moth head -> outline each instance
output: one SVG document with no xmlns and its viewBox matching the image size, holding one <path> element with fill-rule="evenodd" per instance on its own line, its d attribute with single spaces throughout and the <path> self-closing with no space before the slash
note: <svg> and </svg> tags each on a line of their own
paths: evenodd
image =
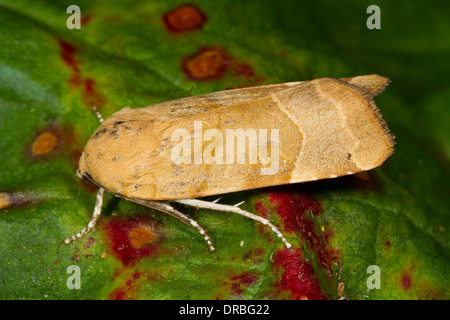
<svg viewBox="0 0 450 320">
<path fill-rule="evenodd" d="M 100 187 L 102 186 L 92 177 L 92 176 L 87 168 L 86 163 L 85 157 L 86 157 L 84 152 L 83 152 L 80 158 L 79 163 L 79 167 L 76 171 L 76 175 L 81 179 L 89 182 Z"/>
</svg>

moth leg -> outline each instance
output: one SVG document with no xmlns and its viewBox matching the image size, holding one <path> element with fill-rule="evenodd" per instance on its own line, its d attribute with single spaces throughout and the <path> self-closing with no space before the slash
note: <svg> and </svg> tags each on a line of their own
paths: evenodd
<svg viewBox="0 0 450 320">
<path fill-rule="evenodd" d="M 280 238 L 287 248 L 291 248 L 292 246 L 285 238 L 275 225 L 274 225 L 268 220 L 252 213 L 243 210 L 236 206 L 220 204 L 196 199 L 183 199 L 181 200 L 172 200 L 175 202 L 194 207 L 198 208 L 202 208 L 220 211 L 233 212 L 239 214 L 256 221 L 271 228 L 272 231 Z"/>
<path fill-rule="evenodd" d="M 71 242 L 81 238 L 86 234 L 94 227 L 97 220 L 100 215 L 103 202 L 105 189 L 101 188 L 100 188 L 97 194 L 95 207 L 93 215 L 87 227 L 85 227 L 82 231 L 75 235 L 70 238 L 65 239 L 64 242 L 67 244 L 71 243 Z"/>
<path fill-rule="evenodd" d="M 134 202 L 144 205 L 151 208 L 168 214 L 180 220 L 188 225 L 193 227 L 198 230 L 201 235 L 203 236 L 209 247 L 211 252 L 214 252 L 215 250 L 214 246 L 211 240 L 204 230 L 196 221 L 180 212 L 171 206 L 169 202 L 159 201 L 153 201 L 145 200 L 133 199 Z"/>
</svg>

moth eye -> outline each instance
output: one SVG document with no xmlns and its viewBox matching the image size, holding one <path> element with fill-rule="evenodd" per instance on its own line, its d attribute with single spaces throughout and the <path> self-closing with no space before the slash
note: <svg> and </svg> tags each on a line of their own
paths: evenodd
<svg viewBox="0 0 450 320">
<path fill-rule="evenodd" d="M 350 154 L 352 153 L 347 153 L 347 159 L 350 160 L 351 160 L 352 155 Z"/>
<path fill-rule="evenodd" d="M 84 172 L 83 174 L 83 178 L 85 178 L 90 181 L 93 181 L 93 179 L 91 175 L 87 172 Z"/>
</svg>

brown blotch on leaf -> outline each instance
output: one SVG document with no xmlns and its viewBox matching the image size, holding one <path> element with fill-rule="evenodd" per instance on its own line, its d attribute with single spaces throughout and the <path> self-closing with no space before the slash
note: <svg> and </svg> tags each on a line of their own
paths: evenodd
<svg viewBox="0 0 450 320">
<path fill-rule="evenodd" d="M 0 210 L 3 209 L 18 207 L 24 206 L 26 205 L 38 203 L 40 200 L 35 198 L 24 192 L 0 192 Z"/>
<path fill-rule="evenodd" d="M 8 194 L 6 193 L 0 193 L 0 209 L 6 208 L 10 206 L 11 206 L 12 202 L 11 203 L 10 198 Z"/>
<path fill-rule="evenodd" d="M 49 131 L 45 131 L 41 133 L 40 133 L 34 141 L 31 147 L 32 155 L 35 156 L 42 156 L 50 153 L 55 150 L 58 145 L 58 138 L 53 132 Z"/>
<path fill-rule="evenodd" d="M 246 63 L 237 60 L 224 49 L 216 47 L 205 47 L 183 60 L 182 66 L 186 74 L 189 79 L 199 81 L 217 79 L 224 75 L 226 72 L 236 78 L 240 78 L 244 80 L 244 82 L 233 86 L 227 89 L 230 89 L 247 87 L 250 85 L 254 85 L 265 80 L 265 77 L 255 75 L 255 73 L 250 65 Z"/>
<path fill-rule="evenodd" d="M 47 127 L 37 133 L 26 149 L 26 156 L 34 160 L 42 160 L 57 155 L 63 155 L 73 160 L 74 164 L 78 162 L 79 148 L 81 147 L 76 137 L 72 128 L 67 127 L 63 127 L 55 123 L 50 123 Z"/>
<path fill-rule="evenodd" d="M 197 29 L 200 29 L 206 21 L 206 17 L 196 6 L 189 4 L 183 4 L 169 12 L 164 15 L 163 18 L 165 24 L 168 30 L 172 32 L 180 33 Z"/>
<path fill-rule="evenodd" d="M 224 50 L 217 48 L 203 48 L 198 52 L 191 56 L 186 59 L 183 64 L 183 67 L 187 75 L 190 79 L 197 80 L 207 80 L 220 77 L 223 73 L 226 67 L 229 62 L 229 58 L 227 54 Z"/>
<path fill-rule="evenodd" d="M 130 241 L 133 247 L 137 248 L 138 249 L 145 245 L 152 243 L 155 239 L 156 237 L 152 230 L 147 226 L 139 226 L 130 231 L 129 236 Z"/>
<path fill-rule="evenodd" d="M 64 134 L 61 129 L 58 125 L 54 123 L 50 123 L 47 127 L 37 132 L 28 145 L 26 149 L 26 156 L 34 160 L 42 160 L 54 156 L 60 152 L 62 148 L 64 137 L 63 139 Z"/>
</svg>

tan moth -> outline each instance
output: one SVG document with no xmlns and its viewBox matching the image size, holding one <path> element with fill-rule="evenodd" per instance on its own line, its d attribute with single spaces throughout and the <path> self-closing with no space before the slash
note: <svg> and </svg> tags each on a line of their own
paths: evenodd
<svg viewBox="0 0 450 320">
<path fill-rule="evenodd" d="M 377 75 L 368 75 L 341 79 L 323 78 L 302 82 L 296 82 L 229 90 L 175 100 L 137 109 L 126 108 L 114 114 L 104 121 L 88 141 L 79 162 L 78 176 L 87 178 L 100 187 L 93 216 L 88 226 L 75 236 L 65 240 L 67 244 L 81 237 L 93 228 L 100 213 L 105 189 L 117 196 L 169 214 L 196 228 L 204 237 L 213 252 L 214 246 L 202 227 L 195 221 L 174 208 L 171 203 L 180 203 L 185 205 L 221 211 L 234 212 L 255 220 L 271 228 L 287 247 L 291 245 L 277 228 L 268 220 L 239 208 L 239 204 L 233 206 L 199 200 L 195 198 L 264 187 L 338 177 L 372 169 L 382 164 L 393 151 L 393 139 L 372 98 L 382 92 L 388 83 L 388 79 Z"/>
</svg>

